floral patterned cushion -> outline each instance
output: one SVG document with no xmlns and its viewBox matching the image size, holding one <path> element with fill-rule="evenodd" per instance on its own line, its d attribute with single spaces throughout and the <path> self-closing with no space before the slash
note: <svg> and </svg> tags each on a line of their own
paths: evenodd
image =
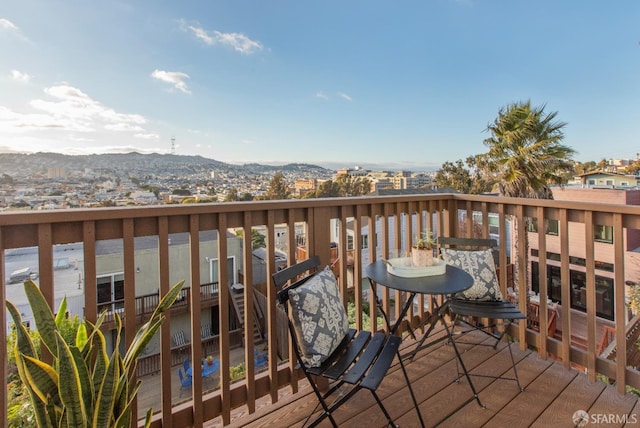
<svg viewBox="0 0 640 428">
<path fill-rule="evenodd" d="M 473 277 L 474 281 L 472 287 L 458 294 L 454 297 L 459 298 L 481 300 L 502 300 L 502 295 L 500 291 L 495 265 L 491 249 L 475 251 L 471 251 L 442 248 L 441 251 L 444 259 L 447 264 L 460 268 L 467 272 Z"/>
<path fill-rule="evenodd" d="M 348 317 L 341 299 L 336 279 L 330 268 L 327 267 L 314 275 L 302 285 L 289 291 L 289 296 L 292 307 L 291 316 L 303 360 L 308 366 L 315 367 L 320 366 L 340 344 L 347 333 L 349 328 Z"/>
</svg>

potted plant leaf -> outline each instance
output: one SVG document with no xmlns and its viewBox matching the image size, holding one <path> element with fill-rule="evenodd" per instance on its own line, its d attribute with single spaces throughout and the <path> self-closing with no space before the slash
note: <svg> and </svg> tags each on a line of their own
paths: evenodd
<svg viewBox="0 0 640 428">
<path fill-rule="evenodd" d="M 411 249 L 412 265 L 416 267 L 424 267 L 433 265 L 433 249 L 436 244 L 436 242 L 431 231 L 428 230 L 420 235 L 416 236 L 416 240 Z"/>
<path fill-rule="evenodd" d="M 116 325 L 116 342 L 110 355 L 107 351 L 105 338 L 100 328 L 107 312 L 101 313 L 95 325 L 86 320 L 78 326 L 74 345 L 68 345 L 62 337 L 60 329 L 66 313 L 66 298 L 63 299 L 55 317 L 36 283 L 28 280 L 23 286 L 34 316 L 41 343 L 53 357 L 52 365 L 43 361 L 15 305 L 6 300 L 6 306 L 15 324 L 16 332 L 15 360 L 20 378 L 27 389 L 30 401 L 33 407 L 37 425 L 41 427 L 118 427 L 127 428 L 131 427 L 132 406 L 142 381 L 133 382 L 138 357 L 159 329 L 165 318 L 164 314 L 171 306 L 182 289 L 184 281 L 177 282 L 159 303 L 148 321 L 139 328 L 132 343 L 125 354 L 121 356 L 119 342 L 122 331 L 122 322 L 118 314 L 114 314 Z M 152 413 L 150 408 L 146 415 L 145 426 L 150 426 Z"/>
</svg>

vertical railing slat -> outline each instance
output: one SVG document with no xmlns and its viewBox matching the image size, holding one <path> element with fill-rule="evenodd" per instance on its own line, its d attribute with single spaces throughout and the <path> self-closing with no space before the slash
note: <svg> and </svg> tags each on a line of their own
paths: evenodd
<svg viewBox="0 0 640 428">
<path fill-rule="evenodd" d="M 0 277 L 2 280 L 2 287 L 0 287 L 0 300 L 3 304 L 0 310 L 0 321 L 2 328 L 0 332 L 0 370 L 2 373 L 2 379 L 8 379 L 8 360 L 7 337 L 7 331 L 6 327 L 8 314 L 7 316 L 6 306 L 4 303 L 7 297 L 6 293 L 6 289 L 4 285 L 4 278 L 6 278 L 6 274 L 5 259 L 6 251 L 4 247 L 4 228 L 0 226 Z M 8 388 L 4 386 L 0 389 L 0 408 L 4 408 L 7 409 L 8 403 Z M 0 417 L 0 426 L 8 426 L 7 412 L 5 410 Z"/>
<path fill-rule="evenodd" d="M 528 244 L 527 227 L 524 212 L 523 205 L 516 205 L 516 223 L 517 229 L 515 232 L 518 238 L 516 267 L 519 301 L 519 306 L 522 313 L 528 314 L 529 310 L 528 305 L 529 299 L 528 295 L 527 276 Z M 526 349 L 526 322 L 518 323 L 519 342 L 521 351 Z"/>
<path fill-rule="evenodd" d="M 172 382 L 171 340 L 171 309 L 165 313 L 165 319 L 160 331 L 160 342 L 161 356 L 160 360 L 161 370 L 161 380 L 162 386 L 161 391 L 162 423 L 163 427 L 173 428 L 173 419 L 171 414 L 172 402 Z M 168 231 L 169 219 L 166 215 L 158 218 L 158 239 L 159 287 L 160 297 L 164 297 L 168 292 L 170 288 L 170 270 L 169 237 Z"/>
<path fill-rule="evenodd" d="M 255 412 L 255 368 L 253 354 L 255 348 L 254 337 L 254 322 L 258 322 L 254 318 L 254 299 L 253 274 L 252 265 L 253 261 L 252 244 L 252 219 L 250 211 L 243 214 L 243 237 L 242 242 L 244 263 L 243 265 L 244 287 L 243 299 L 244 303 L 244 333 L 245 353 L 244 358 L 246 370 L 247 400 L 247 411 L 251 413 Z M 270 278 L 267 278 L 267 287 L 271 283 Z"/>
<path fill-rule="evenodd" d="M 369 299 L 370 331 L 375 332 L 377 329 L 376 304 L 373 293 L 369 292 L 368 295 Z M 377 236 L 376 225 L 375 215 L 369 215 L 367 219 L 368 228 L 370 232 L 370 235 Z M 376 259 L 377 254 L 376 253 L 377 242 L 374 245 L 369 245 L 369 261 L 372 262 Z M 359 245 L 360 239 L 354 244 L 355 245 Z M 376 236 L 373 241 L 378 241 Z"/>
<path fill-rule="evenodd" d="M 218 275 L 219 273 L 218 281 L 220 325 L 220 334 L 219 338 L 220 352 L 220 373 L 223 374 L 229 373 L 230 365 L 230 338 L 229 334 L 230 324 L 230 298 L 228 260 L 228 250 L 227 227 L 228 221 L 226 212 L 218 214 Z M 222 418 L 224 425 L 229 424 L 231 420 L 231 402 L 230 387 L 229 383 L 224 382 L 221 390 L 222 410 Z M 245 377 L 249 373 L 245 371 Z M 194 265 L 192 269 L 197 268 Z"/>
<path fill-rule="evenodd" d="M 297 244 L 296 233 L 295 210 L 292 209 L 287 212 L 288 245 L 288 267 L 299 261 L 297 258 Z M 292 394 L 298 393 L 298 372 L 295 368 L 298 363 L 297 362 L 292 340 L 290 334 L 286 333 L 288 346 L 289 372 L 291 376 L 289 382 Z M 346 244 L 346 237 L 343 242 L 341 237 L 339 243 L 339 244 L 343 251 Z M 283 319 L 282 328 L 287 328 L 286 319 Z M 304 227 L 307 231 L 307 223 L 304 223 Z M 344 223 L 341 228 L 342 229 L 346 228 L 345 227 Z M 340 233 L 346 235 L 346 231 Z M 346 277 L 344 282 L 346 288 Z M 271 283 L 269 280 L 269 287 Z"/>
<path fill-rule="evenodd" d="M 546 224 L 545 211 L 544 207 L 537 207 L 538 235 L 539 265 L 538 267 L 540 303 L 539 320 L 539 325 L 540 339 L 537 344 L 538 348 L 538 355 L 545 360 L 547 359 L 547 341 L 549 328 L 548 305 L 547 271 L 546 254 L 547 243 L 546 236 Z"/>
<path fill-rule="evenodd" d="M 52 229 L 50 223 L 42 223 L 38 225 L 38 249 L 39 283 L 40 289 L 45 299 L 55 314 L 58 308 L 55 304 L 55 289 L 53 273 L 53 256 Z M 46 347 L 41 347 L 41 356 L 43 361 L 50 363 L 53 361 L 53 357 L 48 351 Z"/>
<path fill-rule="evenodd" d="M 354 257 L 355 261 L 353 277 L 354 283 L 355 328 L 358 330 L 363 330 L 362 307 L 362 268 L 361 264 L 362 256 L 362 247 L 356 244 L 361 238 L 361 227 L 362 222 L 361 215 L 361 209 L 359 205 L 356 208 L 353 220 L 354 252 Z M 375 239 L 371 233 L 369 236 L 369 246 L 375 245 Z"/>
<path fill-rule="evenodd" d="M 202 388 L 203 385 L 201 361 L 202 361 L 202 353 L 200 343 L 200 329 L 201 323 L 200 298 L 199 286 L 201 282 L 200 277 L 200 238 L 199 234 L 200 222 L 199 216 L 192 213 L 189 217 L 189 239 L 190 291 L 189 295 L 190 321 L 191 364 L 192 370 L 193 425 L 198 428 L 203 425 L 203 419 Z M 222 260 L 219 253 L 218 263 L 219 273 L 222 264 L 226 264 L 226 260 Z M 225 368 L 221 360 L 221 371 Z M 225 334 L 221 329 L 220 335 L 221 337 Z M 223 310 L 222 306 L 220 312 L 222 317 Z M 218 241 L 220 244 L 220 235 Z"/>
<path fill-rule="evenodd" d="M 587 349 L 589 353 L 587 357 L 587 371 L 589 379 L 593 383 L 596 379 L 596 295 L 595 272 L 595 247 L 593 219 L 593 211 L 587 211 L 584 216 L 585 238 L 586 277 L 586 281 L 587 339 Z M 571 287 L 571 281 L 567 284 Z"/>
<path fill-rule="evenodd" d="M 625 256 L 625 243 L 624 236 L 623 219 L 621 214 L 617 213 L 613 215 L 613 233 L 615 260 L 615 267 L 614 278 L 615 288 L 614 293 L 615 309 L 616 331 L 616 385 L 617 391 L 623 395 L 626 391 L 627 346 L 626 335 L 626 320 L 627 316 L 626 312 L 625 293 L 625 270 L 624 266 Z"/>
<path fill-rule="evenodd" d="M 568 369 L 571 367 L 571 357 L 572 335 L 570 322 L 571 316 L 570 291 L 569 252 L 569 237 L 568 214 L 566 209 L 561 209 L 559 215 L 559 228 L 560 238 L 561 260 L 561 284 L 562 316 L 561 314 L 562 324 L 562 344 L 561 357 L 565 368 Z"/>
<path fill-rule="evenodd" d="M 96 280 L 97 276 L 96 271 L 96 249 L 95 222 L 91 221 L 83 222 L 83 264 L 85 301 L 84 314 L 85 318 L 93 323 L 97 320 L 97 291 Z"/>
<path fill-rule="evenodd" d="M 268 280 L 267 293 L 267 310 L 269 323 L 267 328 L 268 332 L 268 358 L 269 362 L 268 367 L 270 382 L 270 388 L 271 402 L 274 403 L 278 401 L 277 361 L 277 323 L 276 292 L 274 284 Z M 267 211 L 267 278 L 271 278 L 275 270 L 275 219 L 273 210 Z"/>
<path fill-rule="evenodd" d="M 135 253 L 134 228 L 134 223 L 132 219 L 123 219 L 123 255 L 124 277 L 124 307 L 125 311 L 124 314 L 125 342 L 128 349 L 132 344 L 136 334 L 136 310 Z M 132 416 L 131 427 L 134 428 L 137 424 L 137 397 L 132 406 Z M 136 373 L 131 373 L 134 385 L 136 381 Z"/>
</svg>

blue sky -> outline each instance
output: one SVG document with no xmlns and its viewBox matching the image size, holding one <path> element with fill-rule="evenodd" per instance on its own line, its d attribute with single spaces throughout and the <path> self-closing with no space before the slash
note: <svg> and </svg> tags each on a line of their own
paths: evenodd
<svg viewBox="0 0 640 428">
<path fill-rule="evenodd" d="M 0 13 L 0 151 L 46 151 L 76 154 L 131 151 L 169 153 L 173 136 L 177 154 L 198 155 L 230 163 L 313 163 L 332 167 L 367 166 L 413 169 L 433 167 L 485 151 L 486 126 L 508 102 L 528 100 L 558 114 L 557 119 L 567 123 L 564 142 L 577 151 L 577 161 L 633 157 L 640 151 L 640 2 L 475 0 L 367 1 L 138 1 L 23 0 L 1 2 Z"/>
</svg>

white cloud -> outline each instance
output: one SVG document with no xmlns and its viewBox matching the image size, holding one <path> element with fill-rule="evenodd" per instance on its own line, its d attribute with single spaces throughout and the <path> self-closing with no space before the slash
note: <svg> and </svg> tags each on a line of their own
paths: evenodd
<svg viewBox="0 0 640 428">
<path fill-rule="evenodd" d="M 10 21 L 4 18 L 0 18 L 0 29 L 9 31 L 13 31 L 18 32 L 19 28 L 14 24 Z"/>
<path fill-rule="evenodd" d="M 113 131 L 124 132 L 130 131 L 131 132 L 140 132 L 145 130 L 142 127 L 128 123 L 116 123 L 112 124 L 108 124 L 104 126 L 105 129 Z"/>
<path fill-rule="evenodd" d="M 207 34 L 207 33 L 204 29 L 192 26 L 187 27 L 192 31 L 196 38 L 199 39 L 208 45 L 212 45 L 215 44 L 215 39 Z"/>
<path fill-rule="evenodd" d="M 319 91 L 314 95 L 318 98 L 326 100 L 330 99 L 328 97 L 328 96 L 321 91 Z"/>
<path fill-rule="evenodd" d="M 31 77 L 31 76 L 25 73 L 21 72 L 17 70 L 11 70 L 10 75 L 11 78 L 16 81 L 26 83 L 30 81 Z"/>
<path fill-rule="evenodd" d="M 147 122 L 143 116 L 136 114 L 119 113 L 99 103 L 80 90 L 65 83 L 43 89 L 50 99 L 34 99 L 29 102 L 32 112 L 21 113 L 13 111 L 6 107 L 0 105 L 0 131 L 13 134 L 34 131 L 65 131 L 70 132 L 93 133 L 102 130 L 124 132 L 146 133 L 147 132 L 142 126 Z"/>
<path fill-rule="evenodd" d="M 225 33 L 215 30 L 211 34 L 202 28 L 191 25 L 186 27 L 187 29 L 191 31 L 196 38 L 208 45 L 212 45 L 219 44 L 231 47 L 236 51 L 245 54 L 252 54 L 259 51 L 261 51 L 265 48 L 261 42 L 253 40 L 241 33 Z"/>
<path fill-rule="evenodd" d="M 159 70 L 155 69 L 151 75 L 151 77 L 159 80 L 173 85 L 177 89 L 185 93 L 189 94 L 192 92 L 188 89 L 184 80 L 189 78 L 188 74 L 181 72 L 174 72 Z"/>
<path fill-rule="evenodd" d="M 160 138 L 161 137 L 157 134 L 153 133 L 137 133 L 139 134 L 134 134 L 135 139 L 136 138 L 148 140 L 159 140 Z"/>
<path fill-rule="evenodd" d="M 4 18 L 0 18 L 0 32 L 5 32 L 10 33 L 17 37 L 24 42 L 31 43 L 31 41 L 27 37 L 23 35 L 18 26 L 17 26 L 12 22 Z"/>
<path fill-rule="evenodd" d="M 338 92 L 337 95 L 341 97 L 347 101 L 351 102 L 352 100 L 352 98 L 348 95 L 344 93 L 340 92 Z"/>
</svg>

